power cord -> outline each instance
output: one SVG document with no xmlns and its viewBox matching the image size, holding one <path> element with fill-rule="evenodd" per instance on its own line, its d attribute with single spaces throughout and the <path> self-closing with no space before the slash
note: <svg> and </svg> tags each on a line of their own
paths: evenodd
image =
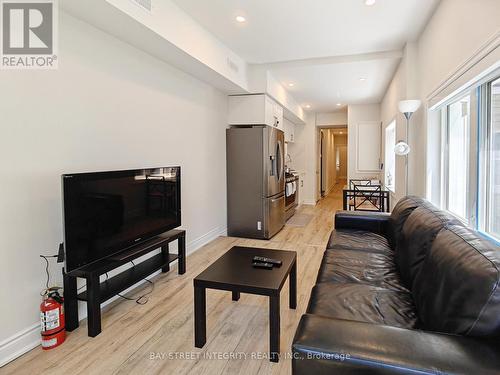
<svg viewBox="0 0 500 375">
<path fill-rule="evenodd" d="M 154 290 L 154 286 L 155 286 L 153 282 L 146 278 L 142 279 L 146 281 L 151 285 L 151 290 L 144 294 L 140 296 L 136 299 L 127 297 L 118 293 L 117 295 L 122 298 L 126 300 L 133 301 L 140 305 L 145 305 L 149 300 L 149 296 Z M 105 279 L 106 282 L 109 278 L 108 274 L 106 272 L 106 281 Z M 134 267 L 135 265 L 136 264 L 132 261 L 130 261 Z"/>
<path fill-rule="evenodd" d="M 46 287 L 40 294 L 41 296 L 45 296 L 50 288 L 49 286 L 50 280 L 49 266 L 49 262 L 48 258 L 56 258 L 59 256 L 57 255 L 41 255 L 40 253 L 40 257 L 44 259 L 46 263 L 45 270 L 47 278 L 46 281 L 45 285 Z"/>
<path fill-rule="evenodd" d="M 154 283 L 145 277 L 143 280 L 147 281 L 151 286 L 151 290 L 144 294 L 140 296 L 136 299 L 127 297 L 118 293 L 117 295 L 122 298 L 126 300 L 135 301 L 137 304 L 144 305 L 149 301 L 149 296 L 154 290 Z M 48 258 L 57 258 L 59 255 L 51 255 L 53 256 L 45 255 L 40 255 L 40 257 L 44 259 L 46 263 L 45 269 L 47 276 L 46 285 L 46 289 L 39 294 L 42 296 L 46 295 L 49 289 L 50 289 L 49 285 L 50 281 L 49 267 L 49 263 Z M 79 291 L 86 287 L 86 283 L 76 290 Z M 110 278 L 107 272 L 105 273 L 106 277 L 105 282 Z M 132 261 L 130 261 L 134 267 L 136 264 Z"/>
</svg>

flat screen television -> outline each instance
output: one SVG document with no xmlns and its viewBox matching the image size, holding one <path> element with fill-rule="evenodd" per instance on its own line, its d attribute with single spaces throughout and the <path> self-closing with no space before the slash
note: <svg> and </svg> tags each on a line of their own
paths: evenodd
<svg viewBox="0 0 500 375">
<path fill-rule="evenodd" d="M 66 272 L 70 272 L 89 264 L 111 256 L 181 225 L 181 208 L 180 167 L 166 167 L 160 168 L 88 173 L 66 174 L 62 175 L 65 264 Z"/>
</svg>

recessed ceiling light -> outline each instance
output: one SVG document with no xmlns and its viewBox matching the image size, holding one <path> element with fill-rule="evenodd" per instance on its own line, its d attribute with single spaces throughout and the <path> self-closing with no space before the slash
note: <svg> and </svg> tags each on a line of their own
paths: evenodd
<svg viewBox="0 0 500 375">
<path fill-rule="evenodd" d="M 289 88 L 290 87 L 293 87 L 294 85 L 294 83 L 290 82 L 292 83 L 288 83 Z"/>
<path fill-rule="evenodd" d="M 340 103 L 335 104 L 338 106 L 339 106 L 343 105 Z"/>
<path fill-rule="evenodd" d="M 365 0 L 365 5 L 370 6 L 374 5 L 376 2 L 376 0 Z"/>
<path fill-rule="evenodd" d="M 358 80 L 360 80 L 362 82 L 366 81 L 366 78 L 362 77 Z"/>
<path fill-rule="evenodd" d="M 311 108 L 311 105 L 307 104 L 306 106 L 305 104 L 305 108 L 309 108 L 307 109 Z"/>
<path fill-rule="evenodd" d="M 343 134 L 342 130 L 339 134 L 343 135 L 341 134 Z"/>
<path fill-rule="evenodd" d="M 239 16 L 235 16 L 237 17 L 235 18 L 237 22 L 242 23 L 246 22 L 246 18 L 244 16 L 238 15 Z"/>
</svg>

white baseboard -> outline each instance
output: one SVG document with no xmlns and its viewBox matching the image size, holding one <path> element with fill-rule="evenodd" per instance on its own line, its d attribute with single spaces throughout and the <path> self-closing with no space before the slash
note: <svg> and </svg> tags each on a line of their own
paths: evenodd
<svg viewBox="0 0 500 375">
<path fill-rule="evenodd" d="M 186 244 L 186 254 L 190 254 L 197 250 L 203 246 L 216 238 L 220 236 L 227 236 L 227 226 L 221 226 L 216 228 L 215 228 L 203 235 L 198 238 L 193 240 Z"/>
<path fill-rule="evenodd" d="M 316 205 L 316 201 L 314 200 L 305 200 L 301 203 L 305 205 L 310 205 L 314 206 Z"/>
<path fill-rule="evenodd" d="M 40 345 L 40 323 L 36 323 L 31 326 L 23 330 L 8 338 L 0 343 L 0 367 L 2 367 L 11 361 Z"/>
<path fill-rule="evenodd" d="M 0 342 L 0 368 L 22 355 L 40 345 L 40 323 L 37 322 L 27 328 Z M 220 236 L 224 236 L 227 235 L 227 226 L 221 226 L 211 230 L 205 234 L 191 241 L 186 244 L 186 255 L 192 254 L 206 244 Z M 145 282 L 143 279 L 142 281 L 136 284 L 122 293 L 125 293 L 139 286 Z M 79 312 L 80 321 L 86 318 L 86 309 Z M 101 305 L 101 308 L 120 297 L 116 296 Z M 151 275 L 156 275 L 160 273 L 159 271 Z M 173 265 L 178 261 L 170 263 Z"/>
</svg>

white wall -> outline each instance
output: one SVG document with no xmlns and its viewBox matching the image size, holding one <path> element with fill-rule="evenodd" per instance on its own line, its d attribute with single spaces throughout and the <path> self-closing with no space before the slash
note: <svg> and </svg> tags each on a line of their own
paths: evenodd
<svg viewBox="0 0 500 375">
<path fill-rule="evenodd" d="M 420 93 L 426 96 L 439 85 L 462 64 L 472 57 L 485 42 L 500 32 L 500 5 L 498 0 L 442 0 L 439 6 L 418 40 L 418 58 Z"/>
<path fill-rule="evenodd" d="M 0 172 L 3 177 L 0 194 L 0 226 L 2 230 L 0 245 L 2 260 L 0 264 L 0 298 L 3 302 L 0 311 L 0 363 L 38 340 L 40 292 L 45 282 L 44 265 L 38 254 L 54 254 L 62 237 L 60 178 L 62 173 L 176 165 L 182 166 L 182 194 L 183 226 L 187 231 L 188 250 L 192 250 L 226 230 L 225 138 L 227 99 L 225 95 L 204 83 L 60 11 L 60 40 L 59 71 L 0 71 L 0 106 L 2 133 L 0 140 Z M 52 273 L 60 279 L 60 267 L 51 267 Z"/>
<path fill-rule="evenodd" d="M 245 91 L 248 85 L 246 61 L 216 38 L 171 0 L 153 1 L 153 12 L 145 11 L 131 0 L 105 0 L 110 4 L 133 19 L 137 21 L 142 28 L 147 28 L 185 53 L 234 83 Z M 102 0 L 83 1 L 77 0 L 62 0 L 62 6 L 73 11 L 77 14 L 101 13 L 106 5 L 101 5 Z M 141 44 L 146 45 L 151 41 L 149 39 L 137 41 L 134 35 L 126 35 L 127 30 L 117 30 L 127 41 L 140 43 L 137 47 L 142 48 Z M 108 24 L 103 26 L 112 30 L 122 26 L 114 24 L 114 19 L 107 19 Z M 93 21 L 98 22 L 102 21 L 102 16 L 98 14 L 89 14 Z M 238 68 L 233 70 L 228 63 L 228 59 Z M 105 15 L 113 15 L 111 11 Z"/>
<path fill-rule="evenodd" d="M 405 120 L 404 116 L 398 112 L 398 102 L 406 96 L 406 82 L 404 73 L 405 69 L 405 62 L 402 60 L 395 74 L 381 103 L 382 136 L 382 158 L 385 154 L 385 130 L 387 126 L 391 124 L 393 120 L 396 120 L 396 142 L 406 139 Z M 391 195 L 391 201 L 392 205 L 405 195 L 405 177 L 406 171 L 405 162 L 405 158 L 400 156 L 396 156 L 395 173 L 395 191 Z M 385 175 L 385 167 L 382 173 L 382 180 Z"/>
<path fill-rule="evenodd" d="M 381 105 L 381 114 L 384 127 L 395 117 L 398 125 L 397 138 L 404 137 L 404 118 L 397 112 L 397 101 L 404 99 L 422 99 L 423 107 L 412 116 L 410 128 L 410 143 L 412 150 L 409 159 L 409 193 L 427 197 L 438 204 L 439 176 L 440 172 L 439 157 L 439 131 L 436 127 L 436 115 L 428 112 L 430 100 L 434 102 L 451 91 L 447 86 L 458 87 L 476 74 L 488 68 L 488 64 L 498 62 L 499 48 L 491 53 L 466 73 L 460 70 L 482 53 L 487 43 L 497 38 L 500 32 L 500 8 L 498 0 L 442 0 L 416 43 L 407 45 L 403 59 L 385 95 Z M 404 175 L 404 163 L 397 157 L 397 197 L 401 197 L 405 185 L 400 182 Z"/>
<path fill-rule="evenodd" d="M 500 6 L 498 0 L 478 0 L 473 2 L 465 0 L 443 0 L 418 40 L 418 44 L 419 92 L 424 104 L 425 110 L 421 119 L 419 138 L 423 140 L 423 147 L 419 156 L 426 159 L 426 172 L 421 176 L 426 185 L 426 196 L 435 203 L 439 204 L 439 196 L 438 192 L 440 184 L 439 177 L 440 173 L 439 150 L 440 141 L 437 127 L 436 114 L 428 112 L 429 100 L 436 101 L 432 96 L 446 96 L 445 92 L 449 93 L 452 89 L 445 89 L 446 85 L 456 88 L 478 74 L 485 70 L 492 64 L 499 61 L 500 51 L 498 44 L 498 38 L 500 31 Z M 496 49 L 487 56 L 481 56 L 480 61 L 473 61 L 477 56 L 482 55 L 485 47 L 496 36 Z M 458 73 L 458 77 L 454 82 L 449 79 Z M 444 90 L 441 93 L 435 90 Z"/>
<path fill-rule="evenodd" d="M 304 112 L 305 125 L 295 125 L 295 143 L 288 143 L 288 152 L 292 158 L 292 168 L 304 174 L 304 185 L 301 189 L 300 195 L 301 203 L 314 205 L 317 199 L 316 194 L 316 173 L 317 169 L 316 160 L 316 137 L 315 114 L 310 112 Z"/>
<path fill-rule="evenodd" d="M 302 107 L 295 100 L 288 90 L 286 90 L 282 84 L 268 71 L 266 73 L 266 86 L 265 91 L 279 103 L 283 106 L 284 110 L 284 116 L 294 123 L 298 125 L 304 125 L 304 111 Z"/>
<path fill-rule="evenodd" d="M 316 118 L 316 126 L 332 126 L 347 125 L 347 111 L 338 111 L 340 112 L 322 113 L 317 113 Z"/>
<path fill-rule="evenodd" d="M 361 172 L 357 170 L 357 147 L 356 143 L 357 135 L 357 125 L 361 122 L 380 122 L 380 104 L 368 104 L 364 105 L 349 105 L 348 108 L 348 179 L 365 178 L 379 178 L 380 172 Z M 381 139 L 375 139 L 374 142 L 381 142 Z"/>
<path fill-rule="evenodd" d="M 399 112 L 398 105 L 399 101 L 407 99 L 419 99 L 416 66 L 417 48 L 415 43 L 410 43 L 405 46 L 403 57 L 387 90 L 381 103 L 382 137 L 382 150 L 381 155 L 385 155 L 385 128 L 396 119 L 396 142 L 402 140 L 407 141 L 406 128 L 406 118 Z M 408 193 L 423 196 L 425 193 L 425 185 L 424 180 L 417 177 L 425 174 L 425 165 L 420 158 L 422 151 L 422 140 L 418 138 L 420 133 L 418 127 L 422 125 L 419 120 L 419 117 L 423 111 L 421 109 L 412 116 L 409 131 L 409 143 L 412 150 L 408 157 L 409 165 L 409 186 Z M 395 190 L 391 197 L 392 206 L 406 194 L 406 158 L 401 156 L 396 156 L 395 174 Z M 385 176 L 385 169 L 381 175 Z"/>
</svg>

